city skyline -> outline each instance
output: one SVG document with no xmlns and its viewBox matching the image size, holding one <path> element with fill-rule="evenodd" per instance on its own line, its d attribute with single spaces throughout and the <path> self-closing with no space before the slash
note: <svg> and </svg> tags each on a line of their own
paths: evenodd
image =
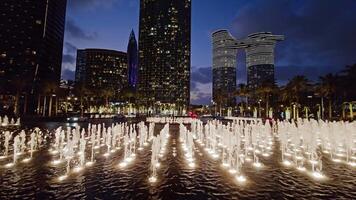
<svg viewBox="0 0 356 200">
<path fill-rule="evenodd" d="M 264 31 L 269 31 L 285 35 L 289 39 L 276 47 L 276 78 L 279 83 L 286 83 L 293 75 L 304 74 L 313 81 L 320 75 L 330 72 L 337 72 L 346 65 L 356 61 L 351 52 L 355 52 L 353 33 L 355 33 L 355 28 L 345 26 L 353 24 L 356 20 L 351 16 L 356 7 L 355 2 L 347 1 L 340 3 L 316 1 L 311 2 L 305 1 L 292 2 L 280 0 L 271 2 L 251 1 L 224 1 L 224 6 L 216 1 L 205 1 L 197 0 L 192 2 L 192 54 L 191 103 L 210 103 L 211 89 L 211 33 L 217 29 L 228 29 L 236 38 L 242 38 L 253 32 Z M 109 48 L 119 50 L 126 50 L 128 36 L 132 28 L 138 33 L 138 18 L 139 6 L 138 1 L 94 1 L 72 1 L 68 3 L 68 8 L 64 55 L 64 62 L 62 72 L 64 78 L 73 77 L 73 57 L 73 48 Z M 238 62 L 239 66 L 237 74 L 238 83 L 246 81 L 245 55 L 239 54 Z M 327 21 L 325 19 L 329 14 L 334 12 L 335 16 Z M 91 17 L 94 13 L 95 19 Z"/>
</svg>

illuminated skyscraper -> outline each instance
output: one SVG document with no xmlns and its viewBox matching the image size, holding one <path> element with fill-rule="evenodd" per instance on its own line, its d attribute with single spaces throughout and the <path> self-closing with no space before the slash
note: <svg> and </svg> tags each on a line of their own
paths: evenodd
<svg viewBox="0 0 356 200">
<path fill-rule="evenodd" d="M 123 52 L 113 50 L 99 49 L 85 49 L 83 50 L 77 50 L 77 57 L 75 79 L 75 84 L 78 86 L 83 86 L 94 93 L 102 92 L 106 90 L 110 90 L 117 95 L 123 88 L 127 86 L 127 82 L 128 78 L 127 74 L 127 54 Z"/>
<path fill-rule="evenodd" d="M 247 84 L 251 89 L 255 89 L 265 83 L 269 84 L 274 83 L 275 79 L 274 52 L 275 46 L 278 41 L 284 40 L 284 36 L 278 35 L 274 35 L 269 32 L 260 32 L 251 34 L 244 40 L 239 40 L 238 45 L 244 48 L 246 52 L 247 79 Z"/>
<path fill-rule="evenodd" d="M 247 80 L 248 87 L 253 90 L 266 83 L 271 84 L 275 82 L 274 74 L 274 50 L 277 42 L 284 40 L 284 36 L 280 35 L 274 35 L 269 32 L 261 32 L 250 34 L 247 38 L 239 40 L 234 38 L 227 30 L 220 30 L 213 33 L 212 37 L 213 47 L 213 102 L 228 106 L 234 105 L 235 100 L 232 94 L 236 88 L 236 67 L 237 51 L 241 49 L 245 50 L 246 54 Z"/>
<path fill-rule="evenodd" d="M 7 88 L 5 92 L 7 94 L 13 95 L 18 92 L 28 95 L 35 95 L 46 90 L 48 92 L 48 83 L 58 86 L 60 81 L 64 32 L 65 24 L 66 0 L 37 0 L 33 1 L 27 0 L 16 1 L 12 0 L 0 0 L 0 13 L 1 17 L 0 24 L 0 83 L 1 87 Z M 34 109 L 33 105 L 27 109 Z"/>
<path fill-rule="evenodd" d="M 142 103 L 146 105 L 165 104 L 173 105 L 177 110 L 181 110 L 189 105 L 190 97 L 190 66 L 191 44 L 191 0 L 140 0 L 139 49 L 139 90 L 143 95 Z"/>
<path fill-rule="evenodd" d="M 224 106 L 234 106 L 235 102 L 235 98 L 233 94 L 236 89 L 236 69 L 237 49 L 228 48 L 231 44 L 235 42 L 235 38 L 229 34 L 227 30 L 220 30 L 212 33 L 213 45 L 213 101 Z"/>
<path fill-rule="evenodd" d="M 127 51 L 128 61 L 128 82 L 130 87 L 135 89 L 137 85 L 138 69 L 138 49 L 134 31 L 132 30 L 131 34 L 130 35 Z"/>
</svg>

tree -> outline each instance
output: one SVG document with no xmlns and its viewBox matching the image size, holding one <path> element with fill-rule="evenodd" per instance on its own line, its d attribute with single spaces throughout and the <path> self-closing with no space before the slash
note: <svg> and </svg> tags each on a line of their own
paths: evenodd
<svg viewBox="0 0 356 200">
<path fill-rule="evenodd" d="M 265 113 L 267 118 L 269 112 L 269 108 L 271 95 L 275 93 L 276 92 L 278 88 L 274 82 L 263 82 L 259 88 L 257 88 L 257 94 L 259 94 L 262 98 L 262 99 L 265 103 L 265 107 L 266 111 Z"/>
<path fill-rule="evenodd" d="M 328 99 L 328 109 L 329 119 L 333 118 L 332 117 L 332 105 L 335 93 L 337 88 L 338 76 L 330 73 L 326 75 L 319 77 L 320 81 L 320 82 L 317 87 L 317 89 L 322 97 L 324 97 Z"/>
<path fill-rule="evenodd" d="M 303 98 L 303 94 L 305 94 L 310 88 L 310 84 L 308 79 L 304 76 L 303 76 L 297 75 L 299 76 L 296 76 L 291 80 L 289 82 L 282 90 L 282 98 L 284 102 L 290 103 L 294 102 L 298 104 L 300 104 L 301 99 Z"/>
<path fill-rule="evenodd" d="M 235 96 L 243 98 L 245 98 L 246 107 L 245 108 L 249 107 L 248 106 L 248 98 L 250 95 L 250 91 L 246 84 L 240 84 L 239 83 L 238 88 L 235 93 Z M 244 111 L 244 105 L 243 101 L 241 102 L 242 106 L 242 107 Z M 244 117 L 244 113 L 245 112 L 241 113 Z"/>
<path fill-rule="evenodd" d="M 83 116 L 84 112 L 84 103 L 83 105 L 84 97 L 89 94 L 90 94 L 90 92 L 86 87 L 84 83 L 80 83 L 75 86 L 75 91 L 74 91 L 76 95 L 80 97 L 80 102 L 81 116 Z"/>
<path fill-rule="evenodd" d="M 219 107 L 219 112 L 221 116 L 222 114 L 222 105 L 225 103 L 226 99 L 226 92 L 222 91 L 224 90 L 219 89 L 215 91 L 214 96 L 214 100 L 218 107 Z"/>
</svg>

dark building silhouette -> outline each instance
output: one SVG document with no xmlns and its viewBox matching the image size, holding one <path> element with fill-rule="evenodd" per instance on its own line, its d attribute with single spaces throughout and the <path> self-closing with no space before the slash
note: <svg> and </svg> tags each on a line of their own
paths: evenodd
<svg viewBox="0 0 356 200">
<path fill-rule="evenodd" d="M 127 54 L 123 52 L 113 50 L 99 49 L 86 49 L 82 50 L 77 50 L 77 56 L 75 78 L 75 83 L 76 87 L 82 87 L 94 93 L 99 93 L 105 91 L 111 91 L 117 95 L 123 88 L 127 86 L 128 75 L 127 68 Z"/>
<path fill-rule="evenodd" d="M 30 100 L 25 100 L 30 103 L 29 111 L 33 111 L 37 105 L 34 100 L 36 95 L 45 91 L 50 92 L 50 86 L 54 88 L 59 85 L 61 72 L 61 68 L 65 21 L 66 6 L 67 0 L 37 0 L 33 1 L 27 0 L 16 1 L 12 0 L 0 0 L 0 13 L 1 17 L 0 24 L 0 84 L 2 89 L 0 93 L 8 95 L 12 95 L 25 94 L 25 96 L 33 96 Z"/>
<path fill-rule="evenodd" d="M 137 42 L 136 40 L 134 31 L 132 30 L 131 34 L 130 34 L 128 46 L 127 50 L 128 62 L 128 80 L 129 86 L 135 90 L 138 82 L 138 49 Z"/>
<path fill-rule="evenodd" d="M 140 0 L 139 48 L 139 90 L 143 96 L 142 103 L 148 106 L 168 104 L 176 110 L 182 110 L 189 105 L 190 97 L 190 66 L 191 44 L 191 0 Z"/>
</svg>

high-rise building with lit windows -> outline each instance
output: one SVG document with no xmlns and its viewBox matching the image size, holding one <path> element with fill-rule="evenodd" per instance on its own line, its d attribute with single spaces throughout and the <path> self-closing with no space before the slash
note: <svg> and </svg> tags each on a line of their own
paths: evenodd
<svg viewBox="0 0 356 200">
<path fill-rule="evenodd" d="M 274 35 L 270 32 L 259 32 L 248 35 L 246 39 L 239 41 L 239 45 L 243 46 L 245 50 L 246 54 L 247 78 L 247 83 L 250 89 L 255 89 L 266 83 L 271 84 L 275 82 L 274 50 L 277 42 L 284 40 L 284 36 L 280 35 Z"/>
<path fill-rule="evenodd" d="M 124 52 L 112 50 L 102 49 L 78 49 L 77 52 L 77 56 L 75 78 L 75 85 L 78 87 L 83 87 L 95 94 L 107 90 L 107 91 L 111 90 L 116 96 L 123 88 L 127 86 L 128 79 L 127 54 Z"/>
<path fill-rule="evenodd" d="M 1 88 L 7 88 L 4 90 L 0 90 L 0 93 L 7 95 L 13 95 L 19 92 L 26 95 L 34 95 L 48 91 L 49 81 L 53 85 L 59 85 L 61 72 L 62 55 L 65 23 L 66 5 L 68 0 L 23 0 L 19 1 L 11 0 L 0 0 L 0 82 Z M 32 109 L 31 105 L 28 109 Z"/>
<path fill-rule="evenodd" d="M 212 34 L 213 46 L 213 102 L 225 106 L 235 106 L 235 100 L 234 93 L 236 89 L 236 72 L 237 62 L 236 64 L 237 56 L 237 49 L 229 48 L 236 39 L 226 30 L 218 30 Z"/>
<path fill-rule="evenodd" d="M 263 84 L 271 84 L 275 82 L 274 71 L 274 51 L 276 43 L 284 40 L 284 35 L 274 35 L 270 32 L 259 32 L 248 35 L 247 38 L 241 39 L 236 39 L 226 30 L 218 30 L 212 34 L 213 50 L 213 102 L 227 106 L 234 105 L 235 101 L 233 93 L 236 88 L 236 69 L 237 51 L 241 49 L 246 51 L 247 83 L 252 92 Z"/>
<path fill-rule="evenodd" d="M 166 104 L 173 105 L 178 110 L 183 110 L 189 105 L 190 97 L 190 66 L 191 44 L 191 0 L 140 0 L 139 40 L 139 90 L 143 94 L 142 103 L 147 106 L 151 106 L 157 104 Z"/>
<path fill-rule="evenodd" d="M 34 1 L 28 0 L 15 1 L 11 0 L 2 0 L 0 3 L 0 13 L 1 17 L 0 24 L 0 79 L 2 83 L 11 84 L 17 79 L 22 79 L 26 80 L 28 88 L 32 86 L 35 81 L 37 87 L 41 87 L 42 83 L 46 81 L 55 81 L 59 84 L 60 79 L 64 33 L 65 24 L 66 0 L 38 0 Z"/>
</svg>

